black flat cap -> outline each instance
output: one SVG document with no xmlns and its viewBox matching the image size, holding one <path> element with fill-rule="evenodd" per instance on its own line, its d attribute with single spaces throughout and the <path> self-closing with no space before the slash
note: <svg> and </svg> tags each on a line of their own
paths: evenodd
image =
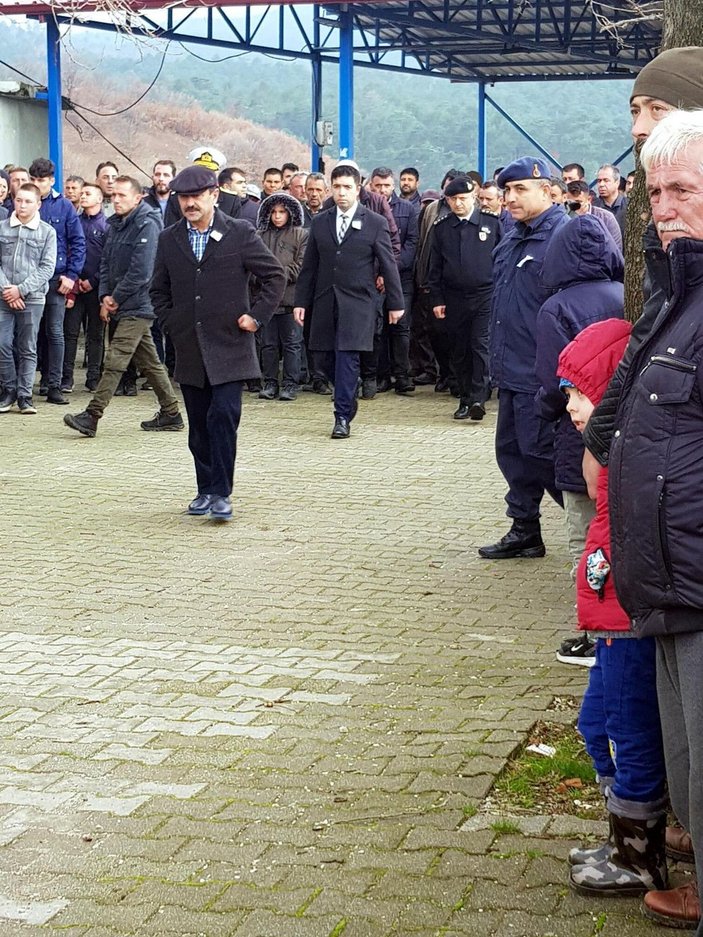
<svg viewBox="0 0 703 937">
<path fill-rule="evenodd" d="M 217 177 L 213 171 L 202 166 L 192 165 L 183 169 L 178 173 L 170 184 L 170 190 L 178 194 L 195 194 L 210 189 L 218 187 Z"/>
</svg>

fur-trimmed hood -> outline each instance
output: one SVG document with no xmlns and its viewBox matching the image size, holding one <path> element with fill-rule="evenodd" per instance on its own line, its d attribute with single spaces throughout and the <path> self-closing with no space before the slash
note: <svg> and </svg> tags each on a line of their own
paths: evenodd
<svg viewBox="0 0 703 937">
<path fill-rule="evenodd" d="M 281 191 L 266 197 L 261 203 L 258 210 L 257 219 L 257 227 L 259 231 L 266 231 L 271 225 L 271 216 L 273 209 L 276 205 L 281 205 L 287 210 L 290 217 L 289 225 L 292 227 L 302 227 L 304 223 L 303 209 L 299 201 L 288 193 Z"/>
</svg>

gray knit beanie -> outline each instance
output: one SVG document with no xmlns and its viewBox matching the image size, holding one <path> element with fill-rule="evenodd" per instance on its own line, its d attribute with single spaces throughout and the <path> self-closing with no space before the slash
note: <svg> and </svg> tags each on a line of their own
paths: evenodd
<svg viewBox="0 0 703 937">
<path fill-rule="evenodd" d="M 693 46 L 665 50 L 641 70 L 635 80 L 630 101 L 636 96 L 642 95 L 659 99 L 676 108 L 687 110 L 703 108 L 703 47 Z"/>
</svg>

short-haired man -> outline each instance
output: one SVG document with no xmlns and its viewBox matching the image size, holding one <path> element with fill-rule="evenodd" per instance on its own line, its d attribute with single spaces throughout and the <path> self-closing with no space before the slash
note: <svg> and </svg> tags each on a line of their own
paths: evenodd
<svg viewBox="0 0 703 937">
<path fill-rule="evenodd" d="M 567 184 L 561 179 L 555 176 L 553 176 L 550 181 L 550 186 L 552 202 L 563 206 L 566 200 L 567 192 Z"/>
<path fill-rule="evenodd" d="M 610 448 L 608 489 L 611 526 L 611 561 L 618 597 L 638 637 L 655 636 L 657 644 L 657 691 L 669 793 L 673 810 L 683 827 L 690 832 L 699 881 L 703 868 L 703 707 L 701 703 L 701 674 L 703 670 L 703 540 L 700 527 L 703 514 L 703 479 L 698 455 L 703 445 L 703 410 L 701 384 L 703 363 L 703 110 L 678 111 L 658 120 L 641 151 L 653 221 L 665 255 L 652 270 L 663 301 L 658 315 L 629 357 L 617 407 L 617 428 Z M 623 865 L 647 872 L 651 863 L 665 861 L 662 831 L 667 807 L 661 806 L 657 820 L 643 812 L 648 822 L 632 825 L 623 844 L 617 843 L 610 864 L 614 879 Z M 703 935 L 698 894 L 689 884 L 670 891 L 653 891 L 645 895 L 645 915 L 676 927 L 696 927 L 696 937 Z M 660 70 L 660 85 L 667 93 L 683 83 Z M 703 93 L 700 68 L 693 78 L 692 95 Z"/>
<path fill-rule="evenodd" d="M 262 190 L 264 197 L 270 195 L 283 188 L 283 178 L 281 170 L 274 167 L 271 167 L 266 169 L 263 175 L 262 186 Z"/>
<path fill-rule="evenodd" d="M 67 296 L 72 292 L 85 260 L 85 239 L 78 215 L 71 202 L 54 189 L 55 177 L 55 166 L 51 160 L 40 158 L 34 160 L 29 169 L 30 177 L 39 190 L 41 198 L 40 217 L 53 227 L 57 236 L 56 268 L 48 288 L 39 336 L 39 346 L 41 354 L 41 370 L 40 393 L 49 403 L 63 405 L 68 404 L 61 391 L 65 347 L 64 330 L 64 320 Z"/>
<path fill-rule="evenodd" d="M 623 246 L 622 232 L 613 214 L 605 209 L 593 205 L 593 194 L 587 183 L 582 180 L 568 183 L 567 188 L 567 200 L 566 204 L 570 214 L 574 216 L 588 214 L 592 214 L 608 232 L 621 250 Z"/>
<path fill-rule="evenodd" d="M 300 168 L 298 165 L 292 162 L 286 162 L 281 166 L 282 189 L 287 191 L 289 188 L 291 179 L 295 173 L 299 172 Z"/>
<path fill-rule="evenodd" d="M 197 494 L 186 510 L 192 515 L 208 516 L 217 521 L 229 521 L 232 516 L 231 496 L 237 447 L 237 433 L 241 414 L 242 382 L 261 376 L 255 341 L 255 331 L 270 321 L 283 296 L 286 280 L 281 266 L 249 224 L 229 217 L 216 207 L 219 195 L 215 173 L 203 167 L 191 166 L 181 171 L 172 183 L 184 217 L 180 223 L 165 230 L 160 238 L 150 294 L 163 331 L 172 338 L 176 349 L 176 378 L 180 385 L 189 419 L 189 445 L 195 464 Z M 250 308 L 249 277 L 256 276 L 260 288 L 254 305 Z"/>
<path fill-rule="evenodd" d="M 307 176 L 307 173 L 303 172 L 297 172 L 291 177 L 288 189 L 289 193 L 302 204 L 305 202 L 305 184 Z"/>
<path fill-rule="evenodd" d="M 96 168 L 96 182 L 103 193 L 103 204 L 102 209 L 106 218 L 110 218 L 114 213 L 114 209 L 112 205 L 112 195 L 115 182 L 119 173 L 118 167 L 112 161 L 105 161 L 99 163 Z"/>
<path fill-rule="evenodd" d="M 9 178 L 9 193 L 13 201 L 20 186 L 29 183 L 30 179 L 28 171 L 26 168 L 19 166 L 13 166 L 8 170 Z"/>
<path fill-rule="evenodd" d="M 372 350 L 377 317 L 376 280 L 379 273 L 383 277 L 390 324 L 397 322 L 404 313 L 402 289 L 386 221 L 359 203 L 361 177 L 357 168 L 346 163 L 335 167 L 331 175 L 331 185 L 335 207 L 316 216 L 311 225 L 307 251 L 296 287 L 294 315 L 299 324 L 303 324 L 307 312 L 314 308 L 310 334 L 310 346 L 314 351 L 335 352 L 334 406 L 336 418 L 331 438 L 340 439 L 350 436 L 350 423 L 357 411 L 356 394 L 360 371 L 360 352 Z"/>
<path fill-rule="evenodd" d="M 56 265 L 56 233 L 52 226 L 41 220 L 39 212 L 41 199 L 38 188 L 29 182 L 18 186 L 15 197 L 15 209 L 10 218 L 0 221 L 0 387 L 0 413 L 9 412 L 16 402 L 21 414 L 36 414 L 32 399 L 32 386 L 37 363 L 36 340 L 49 282 L 53 276 Z"/>
<path fill-rule="evenodd" d="M 69 175 L 65 181 L 63 194 L 71 203 L 77 211 L 80 211 L 80 200 L 81 192 L 84 182 L 83 176 L 75 175 Z"/>
<path fill-rule="evenodd" d="M 249 196 L 245 170 L 235 166 L 230 166 L 222 170 L 218 175 L 218 182 L 220 189 L 220 197 L 221 201 L 224 193 L 231 195 L 240 200 L 240 212 L 238 217 L 248 221 L 256 228 L 259 203 Z M 219 205 L 220 209 L 225 210 L 224 205 Z"/>
<path fill-rule="evenodd" d="M 169 159 L 160 159 L 154 165 L 152 171 L 152 185 L 146 191 L 144 195 L 144 203 L 153 208 L 158 208 L 161 213 L 164 227 L 177 222 L 179 218 L 175 198 L 171 198 L 170 184 L 176 174 L 177 170 L 175 163 Z"/>
<path fill-rule="evenodd" d="M 85 436 L 93 437 L 97 434 L 98 424 L 110 402 L 123 374 L 131 360 L 147 379 L 158 398 L 160 409 L 152 420 L 141 423 L 142 429 L 151 431 L 180 430 L 185 426 L 165 368 L 158 358 L 150 329 L 154 314 L 148 291 L 153 269 L 158 237 L 162 229 L 161 212 L 142 202 L 142 187 L 138 181 L 128 176 L 118 176 L 113 185 L 112 200 L 115 212 L 108 222 L 108 231 L 101 258 L 99 282 L 100 316 L 106 324 L 112 317 L 115 326 L 105 357 L 103 374 L 93 397 L 83 413 L 64 415 L 64 423 Z"/>
<path fill-rule="evenodd" d="M 420 178 L 419 171 L 414 167 L 407 167 L 402 169 L 399 175 L 399 182 L 400 198 L 408 201 L 415 205 L 419 210 L 421 206 L 421 198 L 419 190 L 419 184 Z"/>
<path fill-rule="evenodd" d="M 370 180 L 372 190 L 386 199 L 393 214 L 399 233 L 401 249 L 398 265 L 403 293 L 405 314 L 393 326 L 384 320 L 381 332 L 375 335 L 373 353 L 363 353 L 361 360 L 362 396 L 366 397 L 373 396 L 377 390 L 389 389 L 391 385 L 391 372 L 394 379 L 394 389 L 397 394 L 406 395 L 415 392 L 415 385 L 410 376 L 410 364 L 409 357 L 411 310 L 413 299 L 413 269 L 418 240 L 418 223 L 419 209 L 409 200 L 400 199 L 395 191 L 393 172 L 389 167 L 377 167 L 372 171 Z M 366 383 L 371 382 L 372 395 L 367 392 Z"/>
<path fill-rule="evenodd" d="M 502 190 L 498 187 L 495 181 L 490 180 L 483 183 L 480 188 L 478 194 L 478 200 L 482 211 L 494 215 L 499 218 L 501 225 L 501 229 L 504 233 L 511 228 L 514 223 L 512 217 L 504 205 Z"/>
<path fill-rule="evenodd" d="M 633 189 L 636 173 L 634 170 L 628 173 L 626 178 L 625 191 L 625 195 L 628 196 Z"/>
<path fill-rule="evenodd" d="M 312 219 L 322 208 L 324 202 L 327 197 L 328 190 L 326 180 L 324 174 L 317 172 L 313 172 L 307 175 L 305 182 L 305 200 L 303 205 L 304 217 L 304 227 L 309 228 Z"/>
<path fill-rule="evenodd" d="M 541 385 L 536 373 L 535 323 L 540 308 L 552 291 L 542 285 L 540 275 L 544 257 L 552 235 L 570 220 L 562 207 L 552 203 L 549 166 L 541 159 L 524 157 L 508 164 L 497 180 L 515 224 L 497 246 L 494 256 L 494 287 L 491 322 L 490 353 L 492 383 L 499 389 L 499 404 L 495 446 L 498 465 L 508 485 L 507 512 L 512 521 L 512 528 L 497 542 L 479 549 L 479 555 L 488 559 L 504 559 L 522 557 L 540 557 L 545 554 L 540 525 L 540 504 L 546 490 L 561 507 L 562 497 L 555 484 L 553 426 L 541 420 L 536 412 L 534 398 Z"/>
<path fill-rule="evenodd" d="M 80 202 L 81 212 L 79 218 L 86 242 L 86 256 L 83 268 L 69 297 L 73 304 L 67 302 L 64 325 L 65 350 L 61 385 L 62 393 L 73 392 L 75 362 L 81 325 L 85 326 L 87 369 L 85 387 L 93 393 L 98 386 L 102 367 L 105 325 L 100 318 L 100 307 L 98 297 L 98 286 L 101 257 L 108 229 L 107 221 L 102 210 L 103 192 L 96 183 L 85 183 L 82 189 Z"/>
<path fill-rule="evenodd" d="M 579 163 L 574 162 L 566 164 L 562 167 L 562 180 L 566 183 L 585 179 L 585 168 Z"/>
<path fill-rule="evenodd" d="M 618 168 L 611 164 L 605 164 L 598 169 L 597 186 L 598 197 L 594 201 L 593 205 L 607 210 L 613 214 L 620 227 L 623 237 L 624 232 L 627 202 L 627 198 L 620 190 L 620 173 Z"/>
<path fill-rule="evenodd" d="M 428 282 L 438 328 L 443 326 L 447 333 L 451 367 L 460 395 L 459 405 L 453 416 L 457 420 L 482 421 L 490 389 L 488 367 L 488 333 L 493 285 L 493 269 L 492 254 L 501 237 L 501 227 L 498 218 L 481 211 L 475 196 L 478 186 L 468 176 L 451 181 L 443 191 L 452 212 L 435 225 L 432 245 Z"/>
</svg>

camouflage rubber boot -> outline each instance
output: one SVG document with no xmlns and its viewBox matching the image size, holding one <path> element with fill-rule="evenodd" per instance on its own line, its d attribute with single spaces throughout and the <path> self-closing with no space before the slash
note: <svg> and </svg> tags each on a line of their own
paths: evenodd
<svg viewBox="0 0 703 937">
<path fill-rule="evenodd" d="M 601 861 L 609 859 L 612 849 L 613 839 L 612 825 L 609 818 L 613 815 L 608 811 L 609 825 L 609 833 L 608 840 L 603 844 L 597 847 L 584 848 L 578 847 L 570 850 L 568 858 L 569 864 L 573 866 L 578 865 L 598 865 Z M 606 778 L 597 778 L 605 800 L 606 810 L 608 805 L 608 791 L 612 787 L 614 779 L 610 777 Z"/>
<path fill-rule="evenodd" d="M 630 896 L 639 895 L 651 890 L 666 889 L 668 880 L 665 851 L 666 816 L 662 814 L 654 819 L 644 820 L 620 817 L 611 813 L 612 848 L 609 856 L 597 863 L 572 866 L 569 878 L 571 886 L 579 893 L 591 896 L 611 895 L 616 896 Z"/>
</svg>

